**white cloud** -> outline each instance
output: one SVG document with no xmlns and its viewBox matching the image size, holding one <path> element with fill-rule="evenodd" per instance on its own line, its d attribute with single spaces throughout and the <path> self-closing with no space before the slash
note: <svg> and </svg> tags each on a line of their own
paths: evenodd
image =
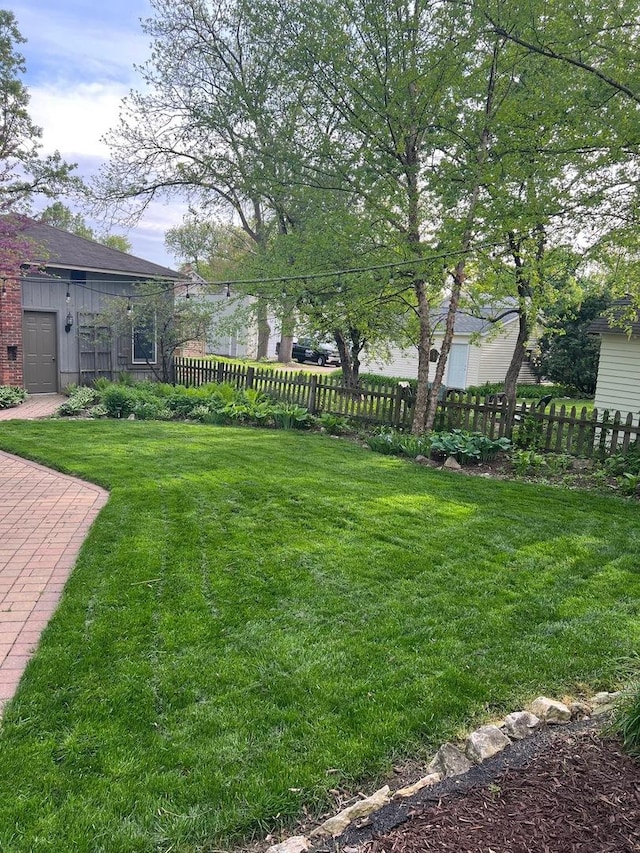
<svg viewBox="0 0 640 853">
<path fill-rule="evenodd" d="M 109 149 L 102 139 L 106 133 L 117 127 L 122 99 L 133 89 L 140 89 L 143 83 L 133 65 L 144 63 L 149 54 L 148 38 L 142 31 L 138 19 L 152 13 L 148 0 L 110 0 L 105 5 L 88 0 L 17 0 L 13 5 L 19 28 L 28 41 L 20 48 L 26 59 L 27 74 L 24 81 L 30 94 L 29 113 L 35 124 L 42 128 L 43 154 L 58 150 L 66 161 L 78 163 L 77 175 L 87 180 L 96 175 L 109 156 Z M 165 266 L 175 266 L 175 260 L 168 255 L 164 247 L 164 234 L 170 228 L 180 223 L 187 208 L 185 204 L 153 202 L 136 225 L 127 235 L 132 243 L 132 253 Z M 99 234 L 106 225 L 89 217 L 88 222 Z M 114 223 L 110 229 L 121 234 L 123 230 Z M 73 199 L 62 199 L 74 208 Z"/>
<path fill-rule="evenodd" d="M 58 149 L 68 160 L 80 156 L 108 158 L 109 149 L 102 139 L 105 133 L 117 125 L 120 103 L 126 92 L 126 88 L 107 83 L 93 82 L 76 84 L 73 88 L 61 89 L 48 86 L 31 90 L 30 113 L 35 123 L 43 129 L 43 147 L 46 154 Z"/>
<path fill-rule="evenodd" d="M 19 27 L 28 42 L 21 48 L 27 60 L 27 83 L 30 78 L 40 84 L 44 79 L 54 84 L 77 80 L 97 79 L 118 81 L 128 84 L 135 83 L 136 75 L 133 64 L 142 64 L 149 55 L 149 39 L 142 31 L 136 16 L 117 15 L 117 9 L 95 9 L 51 8 L 46 0 L 34 0 L 27 6 L 16 5 L 15 10 Z M 143 15 L 149 11 L 145 0 L 133 0 L 132 5 L 141 7 L 137 10 Z"/>
</svg>

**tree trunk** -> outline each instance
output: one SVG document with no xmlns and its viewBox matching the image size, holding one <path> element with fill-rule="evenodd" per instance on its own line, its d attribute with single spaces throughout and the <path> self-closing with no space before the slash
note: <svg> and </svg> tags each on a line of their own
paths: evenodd
<svg viewBox="0 0 640 853">
<path fill-rule="evenodd" d="M 281 321 L 281 334 L 280 345 L 278 353 L 278 361 L 281 363 L 287 363 L 291 361 L 292 357 L 292 350 L 295 321 L 294 311 L 290 308 L 283 310 Z"/>
<path fill-rule="evenodd" d="M 517 381 L 519 373 L 525 357 L 526 347 L 530 334 L 530 323 L 527 315 L 521 310 L 518 316 L 519 328 L 515 348 L 505 378 L 504 392 L 511 409 L 515 410 L 517 390 Z"/>
<path fill-rule="evenodd" d="M 430 363 L 430 352 L 432 341 L 432 336 L 430 322 L 430 308 L 426 292 L 426 283 L 422 280 L 414 283 L 414 290 L 417 298 L 419 323 L 418 362 L 417 388 L 412 423 L 412 433 L 418 435 L 424 433 L 429 391 L 428 387 Z"/>
<path fill-rule="evenodd" d="M 465 220 L 461 249 L 461 258 L 456 265 L 453 274 L 453 280 L 443 342 L 425 413 L 424 430 L 428 432 L 433 428 L 440 389 L 452 341 L 456 314 L 463 284 L 466 278 L 466 257 L 472 246 L 474 226 L 482 181 L 482 169 L 487 159 L 490 139 L 490 120 L 492 115 L 495 92 L 499 43 L 495 42 L 493 50 L 493 56 L 488 80 L 485 107 L 485 122 L 481 133 L 476 157 L 474 183 Z"/>
<path fill-rule="evenodd" d="M 349 328 L 348 339 L 341 329 L 334 329 L 333 332 L 341 359 L 341 365 L 343 373 L 344 386 L 355 391 L 359 391 L 360 354 L 367 342 L 356 328 Z"/>
<path fill-rule="evenodd" d="M 433 382 L 430 391 L 423 429 L 427 432 L 432 430 L 434 424 L 439 394 L 453 337 L 456 313 L 458 308 L 462 286 L 466 277 L 465 272 L 465 260 L 461 259 L 455 267 L 453 278 L 454 282 L 452 287 L 445 326 L 445 332 Z"/>
<path fill-rule="evenodd" d="M 258 297 L 257 304 L 257 324 L 258 328 L 257 355 L 258 360 L 268 357 L 268 346 L 271 332 L 271 328 L 268 321 L 267 310 L 268 308 L 266 300 L 262 297 Z"/>
<path fill-rule="evenodd" d="M 515 348 L 505 378 L 505 387 L 504 392 L 510 406 L 511 411 L 515 411 L 517 391 L 517 379 L 525 357 L 527 343 L 531 333 L 531 309 L 532 290 L 529 279 L 530 271 L 528 272 L 525 260 L 522 253 L 522 243 L 513 232 L 509 232 L 507 236 L 515 267 L 515 277 L 518 300 L 518 333 Z M 538 226 L 534 229 L 537 239 L 537 248 L 534 262 L 540 267 L 544 258 L 546 239 L 546 235 L 543 226 Z"/>
<path fill-rule="evenodd" d="M 333 333 L 340 356 L 343 376 L 343 383 L 346 388 L 352 390 L 357 390 L 359 386 L 359 369 L 360 363 L 358 358 L 359 350 L 356 346 L 350 346 L 341 329 L 334 329 Z M 355 360 L 354 357 L 354 348 L 355 350 Z"/>
</svg>

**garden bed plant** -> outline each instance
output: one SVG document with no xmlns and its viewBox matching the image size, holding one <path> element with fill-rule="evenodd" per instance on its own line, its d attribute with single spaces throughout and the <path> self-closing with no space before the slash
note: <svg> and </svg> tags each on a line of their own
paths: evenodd
<svg viewBox="0 0 640 853">
<path fill-rule="evenodd" d="M 317 422 L 306 408 L 272 398 L 268 395 L 253 389 L 238 390 L 228 383 L 213 383 L 193 388 L 153 382 L 127 383 L 115 383 L 99 380 L 93 388 L 84 387 L 72 388 L 68 399 L 58 410 L 58 415 L 168 421 L 173 420 L 193 420 L 209 424 L 240 424 L 285 429 L 307 429 Z M 337 419 L 332 428 L 339 429 Z"/>
<path fill-rule="evenodd" d="M 28 395 L 25 389 L 18 386 L 4 385 L 0 385 L 0 409 L 3 409 L 15 407 L 19 405 L 27 399 Z"/>
</svg>

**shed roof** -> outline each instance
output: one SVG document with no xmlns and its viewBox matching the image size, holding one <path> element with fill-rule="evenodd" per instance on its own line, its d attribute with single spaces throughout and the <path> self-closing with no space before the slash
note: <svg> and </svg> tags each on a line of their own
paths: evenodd
<svg viewBox="0 0 640 853">
<path fill-rule="evenodd" d="M 479 308 L 476 313 L 470 313 L 470 309 L 464 307 L 458 308 L 455 319 L 454 332 L 462 335 L 485 334 L 496 327 L 496 321 L 491 318 L 500 317 L 500 324 L 505 325 L 511 323 L 517 318 L 517 307 L 514 300 L 506 300 L 496 305 L 486 305 Z M 448 299 L 440 305 L 438 313 L 435 317 L 437 324 L 444 325 L 449 306 Z"/>
<path fill-rule="evenodd" d="M 34 257 L 27 259 L 34 263 L 40 263 L 49 268 L 68 269 L 125 275 L 135 278 L 164 278 L 173 280 L 183 278 L 182 274 L 167 268 L 44 223 L 29 219 L 21 233 L 34 242 Z"/>
<path fill-rule="evenodd" d="M 629 334 L 629 330 L 632 335 L 640 336 L 640 312 L 632 307 L 633 303 L 630 297 L 625 297 L 614 301 L 611 310 L 612 316 L 605 314 L 593 321 L 589 327 L 588 332 L 595 334 L 611 333 L 618 334 Z M 614 321 L 620 321 L 619 325 Z"/>
</svg>

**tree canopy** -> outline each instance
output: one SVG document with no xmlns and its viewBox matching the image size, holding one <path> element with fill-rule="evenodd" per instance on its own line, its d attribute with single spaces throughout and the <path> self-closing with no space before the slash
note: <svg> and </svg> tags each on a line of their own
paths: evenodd
<svg viewBox="0 0 640 853">
<path fill-rule="evenodd" d="M 6 10 L 0 10 L 0 212 L 24 212 L 35 194 L 51 197 L 68 187 L 74 167 L 63 162 L 58 152 L 44 157 L 40 154 L 42 130 L 33 123 L 28 112 L 29 94 L 21 78 L 25 71 L 25 60 L 18 48 L 25 40 L 20 33 L 14 14 Z"/>
<path fill-rule="evenodd" d="M 118 234 L 105 234 L 97 235 L 93 229 L 87 224 L 83 216 L 79 213 L 75 213 L 59 200 L 46 207 L 37 218 L 42 222 L 69 232 L 81 237 L 98 242 L 110 247 L 126 253 L 131 252 L 131 244 L 126 236 Z"/>
<path fill-rule="evenodd" d="M 614 10 L 593 10 L 586 2 L 561 4 L 551 17 L 538 0 L 511 7 L 489 0 L 426 3 L 422 0 L 226 0 L 222 4 L 195 0 L 152 0 L 154 15 L 144 26 L 153 41 L 153 55 L 143 72 L 147 88 L 126 101 L 120 126 L 111 136 L 113 158 L 99 189 L 113 203 L 144 205 L 159 194 L 182 193 L 209 218 L 222 211 L 241 226 L 251 246 L 242 263 L 265 280 L 252 294 L 281 315 L 284 336 L 297 315 L 347 341 L 356 360 L 361 342 L 404 334 L 417 346 L 419 359 L 414 429 L 417 433 L 432 426 L 437 389 L 444 375 L 458 302 L 475 286 L 514 298 L 520 315 L 519 358 L 533 327 L 556 297 L 556 260 L 567 247 L 590 252 L 615 240 L 629 243 L 637 206 L 638 132 L 635 73 L 624 70 L 638 46 L 637 3 L 626 0 Z M 433 378 L 429 358 L 434 332 L 432 318 L 444 295 L 450 297 L 446 331 Z M 398 264 L 385 275 L 362 269 Z M 517 375 L 517 358 L 509 371 Z"/>
</svg>

